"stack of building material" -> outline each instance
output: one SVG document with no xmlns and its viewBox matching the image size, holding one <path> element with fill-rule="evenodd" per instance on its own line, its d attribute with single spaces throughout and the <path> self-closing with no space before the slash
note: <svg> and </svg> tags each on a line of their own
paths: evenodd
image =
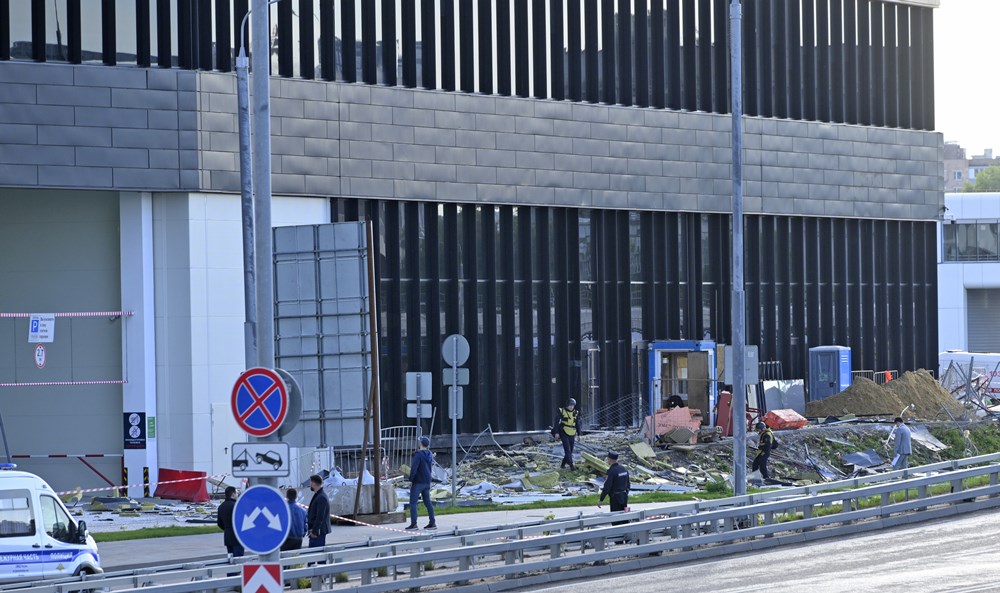
<svg viewBox="0 0 1000 593">
<path fill-rule="evenodd" d="M 658 437 L 663 437 L 674 443 L 682 443 L 695 444 L 697 440 L 697 435 L 702 423 L 702 413 L 699 409 L 684 407 L 677 407 L 669 409 L 657 409 L 652 423 L 654 434 Z M 645 419 L 645 432 L 648 437 L 650 433 L 651 419 L 648 415 Z"/>
</svg>

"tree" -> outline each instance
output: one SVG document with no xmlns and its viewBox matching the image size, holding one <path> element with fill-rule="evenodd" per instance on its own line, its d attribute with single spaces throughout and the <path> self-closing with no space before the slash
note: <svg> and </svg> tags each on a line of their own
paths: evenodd
<svg viewBox="0 0 1000 593">
<path fill-rule="evenodd" d="M 1000 165 L 993 165 L 983 170 L 978 172 L 974 183 L 967 182 L 963 188 L 963 192 L 1000 192 Z"/>
</svg>

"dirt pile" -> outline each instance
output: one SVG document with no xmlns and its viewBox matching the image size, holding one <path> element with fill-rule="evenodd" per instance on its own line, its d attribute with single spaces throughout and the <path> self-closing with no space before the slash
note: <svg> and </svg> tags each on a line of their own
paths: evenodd
<svg viewBox="0 0 1000 593">
<path fill-rule="evenodd" d="M 941 386 L 927 370 L 920 370 L 904 373 L 898 378 L 884 385 L 879 385 L 865 378 L 858 378 L 847 390 L 820 401 L 809 402 L 806 407 L 806 415 L 810 417 L 837 416 L 852 414 L 859 416 L 896 416 L 906 407 L 912 404 L 915 407 L 905 414 L 907 418 L 914 417 L 928 420 L 949 419 L 946 410 L 956 417 L 963 414 L 963 406 Z"/>
</svg>

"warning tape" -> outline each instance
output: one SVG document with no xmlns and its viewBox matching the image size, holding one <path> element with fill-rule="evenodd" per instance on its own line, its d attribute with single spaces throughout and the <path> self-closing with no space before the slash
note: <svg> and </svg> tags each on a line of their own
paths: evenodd
<svg viewBox="0 0 1000 593">
<path fill-rule="evenodd" d="M 130 485 L 109 486 L 109 487 L 87 489 L 58 492 L 55 494 L 60 495 L 96 492 L 103 491 L 143 487 L 152 485 L 167 484 L 214 479 L 230 476 L 227 474 L 216 474 L 216 475 L 192 478 L 155 482 L 142 483 Z"/>
<path fill-rule="evenodd" d="M 134 311 L 96 311 L 94 312 L 70 312 L 52 313 L 54 317 L 74 318 L 85 317 L 104 317 L 125 316 L 129 317 L 134 315 Z M 0 313 L 0 318 L 29 318 L 34 315 L 39 315 L 36 313 Z"/>
<path fill-rule="evenodd" d="M 127 380 L 96 380 L 94 381 L 59 381 L 37 382 L 20 382 L 0 383 L 0 387 L 28 387 L 51 386 L 75 386 L 98 385 L 122 385 L 127 383 Z"/>
</svg>

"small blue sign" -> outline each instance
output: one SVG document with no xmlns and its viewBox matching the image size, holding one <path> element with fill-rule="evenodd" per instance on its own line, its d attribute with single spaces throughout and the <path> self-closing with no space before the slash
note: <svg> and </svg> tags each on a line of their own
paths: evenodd
<svg viewBox="0 0 1000 593">
<path fill-rule="evenodd" d="M 257 485 L 249 488 L 237 499 L 233 514 L 233 527 L 239 541 L 248 551 L 259 554 L 266 554 L 277 550 L 286 539 L 290 525 L 290 512 L 284 496 L 274 487 L 263 485 Z"/>
</svg>

